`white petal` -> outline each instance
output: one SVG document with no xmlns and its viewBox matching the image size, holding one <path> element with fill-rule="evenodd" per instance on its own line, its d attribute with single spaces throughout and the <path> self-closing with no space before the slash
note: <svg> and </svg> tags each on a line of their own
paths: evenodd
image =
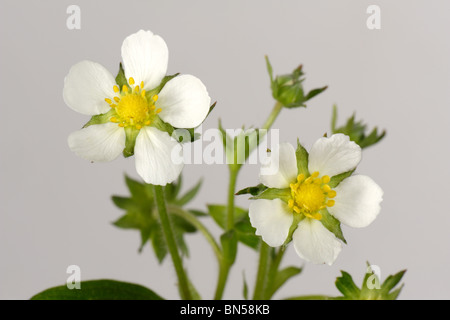
<svg viewBox="0 0 450 320">
<path fill-rule="evenodd" d="M 68 142 L 70 149 L 82 158 L 92 161 L 103 162 L 111 161 L 118 157 L 125 147 L 125 131 L 116 124 L 112 123 L 107 123 L 105 124 L 93 125 L 70 134 L 68 138 Z"/>
<path fill-rule="evenodd" d="M 66 77 L 64 82 L 63 97 L 65 102 L 69 107 L 78 112 L 87 115 L 95 115 L 104 113 L 110 110 L 109 104 L 104 100 L 107 98 L 113 99 L 114 95 L 113 86 L 115 85 L 115 81 L 110 72 L 101 65 L 97 63 L 89 61 L 82 61 L 73 66 Z"/>
<path fill-rule="evenodd" d="M 361 149 L 355 142 L 350 141 L 349 137 L 343 134 L 335 134 L 328 138 L 321 138 L 315 142 L 309 154 L 309 162 L 308 166 L 310 173 L 318 171 L 321 176 L 326 175 L 332 176 L 352 170 L 357 166 L 361 159 Z"/>
<path fill-rule="evenodd" d="M 132 76 L 138 86 L 144 80 L 144 89 L 148 91 L 158 86 L 163 78 L 166 74 L 168 63 L 168 49 L 164 40 L 159 36 L 154 34 L 150 31 L 146 31 L 140 30 L 140 31 L 127 37 L 124 41 L 121 49 L 124 66 L 125 75 L 127 80 Z"/>
<path fill-rule="evenodd" d="M 336 259 L 342 248 L 342 244 L 335 236 L 335 235 L 325 228 L 320 221 L 314 219 L 304 218 L 299 224 L 293 235 L 293 242 L 295 250 L 300 257 L 315 264 L 325 264 L 332 265 Z"/>
<path fill-rule="evenodd" d="M 280 199 L 269 200 L 263 199 L 251 201 L 249 209 L 249 215 L 252 226 L 257 229 L 255 234 L 262 236 L 262 239 L 270 246 L 274 247 L 281 246 L 285 241 L 288 235 L 291 226 L 293 222 L 293 215 L 287 209 L 287 205 Z"/>
<path fill-rule="evenodd" d="M 158 95 L 158 99 L 155 105 L 162 110 L 159 116 L 165 121 L 178 128 L 193 128 L 198 126 L 203 122 L 209 111 L 211 99 L 204 84 L 197 78 L 191 75 L 181 75 L 174 78 L 167 83 Z"/>
<path fill-rule="evenodd" d="M 295 181 L 298 173 L 296 156 L 294 147 L 288 143 L 282 143 L 272 149 L 268 162 L 261 166 L 260 175 L 261 183 L 270 188 L 288 188 L 290 184 Z"/>
<path fill-rule="evenodd" d="M 159 130 L 153 127 L 143 127 L 137 137 L 135 147 L 135 161 L 137 172 L 147 183 L 157 185 L 165 185 L 174 181 L 179 175 L 183 167 L 182 161 L 177 161 L 181 159 L 175 159 L 174 151 L 178 149 L 179 143 L 170 137 L 168 133 Z"/>
<path fill-rule="evenodd" d="M 365 227 L 372 223 L 380 212 L 380 205 L 383 195 L 383 191 L 370 177 L 362 175 L 355 175 L 344 180 L 334 189 L 337 193 L 334 206 L 329 208 L 328 209 L 331 214 L 343 223 L 351 227 L 358 228 Z"/>
</svg>

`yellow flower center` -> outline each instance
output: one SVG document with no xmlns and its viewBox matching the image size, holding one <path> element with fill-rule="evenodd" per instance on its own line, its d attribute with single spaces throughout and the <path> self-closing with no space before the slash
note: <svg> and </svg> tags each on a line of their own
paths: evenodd
<svg viewBox="0 0 450 320">
<path fill-rule="evenodd" d="M 295 212 L 304 214 L 307 217 L 312 218 L 317 220 L 321 220 L 322 216 L 318 211 L 328 207 L 333 207 L 336 201 L 332 200 L 336 195 L 336 191 L 332 190 L 328 184 L 330 181 L 330 177 L 326 175 L 320 178 L 319 177 L 319 172 L 314 172 L 311 176 L 305 179 L 305 175 L 303 174 L 298 175 L 296 183 L 290 183 L 291 194 L 291 198 L 288 202 L 288 206 Z"/>
<path fill-rule="evenodd" d="M 133 78 L 129 78 L 130 89 L 127 85 L 123 85 L 122 92 L 116 84 L 113 88 L 114 92 L 120 96 L 114 96 L 114 101 L 108 98 L 104 100 L 109 104 L 111 108 L 115 109 L 116 115 L 110 118 L 110 122 L 117 123 L 121 127 L 126 127 L 130 126 L 140 130 L 144 126 L 150 125 L 155 115 L 161 112 L 161 108 L 156 109 L 155 104 L 159 96 L 155 95 L 148 98 L 144 89 L 144 82 L 141 82 L 140 86 L 134 86 L 135 82 Z"/>
</svg>

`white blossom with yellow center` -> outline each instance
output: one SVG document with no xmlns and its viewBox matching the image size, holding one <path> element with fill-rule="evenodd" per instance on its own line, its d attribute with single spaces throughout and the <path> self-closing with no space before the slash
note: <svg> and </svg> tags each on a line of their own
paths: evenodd
<svg viewBox="0 0 450 320">
<path fill-rule="evenodd" d="M 320 138 L 311 148 L 308 159 L 308 171 L 312 174 L 307 177 L 298 171 L 295 148 L 288 143 L 282 143 L 272 151 L 270 162 L 261 168 L 261 182 L 269 188 L 286 189 L 290 191 L 290 197 L 286 202 L 278 198 L 273 200 L 261 199 L 252 201 L 249 211 L 251 224 L 256 228 L 256 234 L 261 236 L 268 245 L 275 247 L 284 245 L 294 221 L 294 214 L 301 214 L 302 218 L 292 236 L 293 243 L 295 250 L 300 257 L 308 261 L 319 264 L 325 263 L 331 265 L 336 259 L 342 248 L 342 242 L 322 224 L 321 209 L 327 209 L 329 213 L 342 223 L 351 227 L 360 228 L 365 227 L 372 223 L 379 213 L 383 194 L 382 189 L 369 177 L 362 175 L 353 175 L 345 179 L 333 189 L 328 185 L 332 177 L 355 169 L 361 159 L 361 148 L 344 134 L 336 134 L 328 138 Z M 269 175 L 264 173 L 275 171 L 266 170 L 268 167 L 277 168 L 276 173 Z"/>
<path fill-rule="evenodd" d="M 178 142 L 171 138 L 167 132 L 160 131 L 153 125 L 157 117 L 177 128 L 194 128 L 201 124 L 208 113 L 211 100 L 205 87 L 199 79 L 190 75 L 180 75 L 168 81 L 158 95 L 148 95 L 147 93 L 159 86 L 166 74 L 168 63 L 168 49 L 164 40 L 151 32 L 142 30 L 129 36 L 124 40 L 121 51 L 125 75 L 128 83 L 121 88 L 118 87 L 112 74 L 97 62 L 83 61 L 73 66 L 65 79 L 63 94 L 66 104 L 75 111 L 90 116 L 104 114 L 114 108 L 113 114 L 107 123 L 92 125 L 71 134 L 68 139 L 69 147 L 79 156 L 90 161 L 104 162 L 113 160 L 121 154 L 125 147 L 126 136 L 125 129 L 131 128 L 139 131 L 135 141 L 134 150 L 136 169 L 145 182 L 158 185 L 164 185 L 175 180 L 183 169 L 183 164 L 172 162 L 171 151 L 178 146 Z"/>
</svg>

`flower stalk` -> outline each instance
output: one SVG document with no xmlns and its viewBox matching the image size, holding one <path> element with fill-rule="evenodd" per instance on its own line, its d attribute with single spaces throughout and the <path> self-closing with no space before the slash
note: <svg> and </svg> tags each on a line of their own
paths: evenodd
<svg viewBox="0 0 450 320">
<path fill-rule="evenodd" d="M 190 291 L 188 279 L 182 264 L 182 262 L 176 242 L 172 226 L 168 215 L 162 186 L 156 185 L 154 187 L 155 197 L 160 219 L 161 224 L 166 242 L 168 248 L 173 262 L 178 279 L 181 298 L 185 300 L 191 300 L 192 296 Z"/>
</svg>

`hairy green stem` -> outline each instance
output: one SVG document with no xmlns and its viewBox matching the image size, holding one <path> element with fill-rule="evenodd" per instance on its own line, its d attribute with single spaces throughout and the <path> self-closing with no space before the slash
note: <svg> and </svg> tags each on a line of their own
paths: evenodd
<svg viewBox="0 0 450 320">
<path fill-rule="evenodd" d="M 270 253 L 270 247 L 263 241 L 261 241 L 260 253 L 258 270 L 257 275 L 254 291 L 253 300 L 259 300 L 264 299 L 266 280 L 268 272 Z"/>
<path fill-rule="evenodd" d="M 230 176 L 228 193 L 227 210 L 227 230 L 234 228 L 235 200 L 236 185 L 237 179 L 240 169 L 243 165 L 235 165 L 237 166 L 230 165 Z M 218 282 L 215 297 L 216 301 L 222 298 L 231 265 L 220 265 L 220 266 Z M 265 130 L 269 130 L 280 113 L 283 107 L 282 103 L 277 102 L 269 115 L 267 119 L 261 128 Z M 246 160 L 250 154 L 253 150 L 249 150 L 249 154 L 246 154 Z M 258 143 L 262 140 L 263 136 L 260 136 Z"/>
<path fill-rule="evenodd" d="M 187 276 L 183 267 L 182 261 L 181 259 L 171 223 L 167 210 L 164 196 L 164 192 L 162 186 L 155 185 L 154 187 L 156 203 L 157 204 L 160 220 L 167 246 L 173 262 L 178 279 L 180 291 L 181 298 L 185 300 L 191 300 L 192 297 L 188 280 Z"/>
<path fill-rule="evenodd" d="M 181 207 L 168 205 L 169 211 L 183 218 L 190 223 L 200 231 L 211 246 L 219 262 L 223 257 L 221 249 L 219 245 L 216 241 L 213 236 L 205 226 L 198 220 L 196 216 L 189 212 L 182 209 Z"/>
<path fill-rule="evenodd" d="M 274 293 L 273 288 L 275 278 L 279 269 L 280 264 L 284 255 L 286 248 L 285 246 L 281 246 L 272 262 L 270 263 L 270 267 L 268 273 L 267 279 L 267 283 L 265 286 L 264 299 L 268 299 L 267 300 L 271 299 Z"/>
</svg>

